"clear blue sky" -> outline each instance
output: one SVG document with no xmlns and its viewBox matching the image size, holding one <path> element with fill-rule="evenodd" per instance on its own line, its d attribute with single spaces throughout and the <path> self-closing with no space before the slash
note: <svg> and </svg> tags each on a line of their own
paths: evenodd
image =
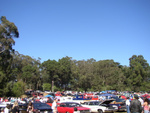
<svg viewBox="0 0 150 113">
<path fill-rule="evenodd" d="M 0 0 L 0 16 L 5 16 L 10 21 L 15 23 L 18 28 L 20 35 L 19 39 L 15 39 L 16 44 L 12 47 L 21 54 L 28 55 L 36 59 L 39 57 L 41 58 L 41 62 L 48 60 L 57 60 L 67 56 L 71 57 L 76 60 L 85 60 L 93 58 L 97 61 L 101 60 L 112 59 L 116 62 L 118 62 L 122 65 L 129 66 L 129 58 L 133 55 L 143 55 L 144 59 L 150 64 L 150 6 L 150 0 Z"/>
</svg>

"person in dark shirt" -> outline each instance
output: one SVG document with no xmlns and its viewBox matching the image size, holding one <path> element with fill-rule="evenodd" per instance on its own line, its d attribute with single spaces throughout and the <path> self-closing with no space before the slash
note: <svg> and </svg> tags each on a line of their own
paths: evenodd
<svg viewBox="0 0 150 113">
<path fill-rule="evenodd" d="M 133 113 L 141 113 L 142 112 L 142 108 L 141 103 L 138 99 L 139 99 L 138 95 L 134 95 L 134 99 L 131 101 L 130 106 L 130 112 Z"/>
<path fill-rule="evenodd" d="M 19 108 L 18 103 L 19 102 L 15 101 L 12 108 L 11 112 L 14 113 L 19 113 Z"/>
</svg>

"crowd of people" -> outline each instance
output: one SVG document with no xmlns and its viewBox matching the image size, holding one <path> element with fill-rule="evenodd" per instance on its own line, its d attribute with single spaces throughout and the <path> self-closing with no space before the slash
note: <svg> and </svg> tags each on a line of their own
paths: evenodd
<svg viewBox="0 0 150 113">
<path fill-rule="evenodd" d="M 148 98 L 143 98 L 143 99 L 137 95 L 135 93 L 134 98 L 132 101 L 128 96 L 126 102 L 127 113 L 150 113 L 150 109 L 149 102 Z"/>
</svg>

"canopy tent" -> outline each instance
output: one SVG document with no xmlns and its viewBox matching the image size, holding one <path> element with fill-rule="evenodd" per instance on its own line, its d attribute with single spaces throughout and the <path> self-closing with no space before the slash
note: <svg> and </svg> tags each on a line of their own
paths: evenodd
<svg viewBox="0 0 150 113">
<path fill-rule="evenodd" d="M 54 97 L 51 95 L 47 95 L 44 97 Z"/>
</svg>

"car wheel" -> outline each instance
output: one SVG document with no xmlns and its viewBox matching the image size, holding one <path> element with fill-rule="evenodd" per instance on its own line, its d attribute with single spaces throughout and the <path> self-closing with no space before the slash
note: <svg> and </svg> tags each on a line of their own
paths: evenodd
<svg viewBox="0 0 150 113">
<path fill-rule="evenodd" d="M 98 109 L 98 113 L 102 113 L 104 112 L 100 109 L 99 111 Z"/>
</svg>

